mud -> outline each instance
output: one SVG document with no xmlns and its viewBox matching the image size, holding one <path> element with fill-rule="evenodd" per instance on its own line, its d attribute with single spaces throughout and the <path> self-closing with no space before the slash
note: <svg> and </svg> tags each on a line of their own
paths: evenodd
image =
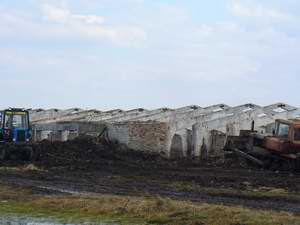
<svg viewBox="0 0 300 225">
<path fill-rule="evenodd" d="M 227 193 L 221 192 L 207 192 L 201 188 L 211 188 L 223 190 L 240 190 L 257 189 L 265 187 L 277 189 L 284 189 L 294 193 L 300 192 L 300 175 L 283 172 L 275 172 L 255 169 L 251 168 L 245 169 L 225 165 L 221 166 L 204 165 L 196 161 L 183 161 L 179 162 L 167 160 L 157 155 L 149 155 L 128 150 L 116 144 L 106 143 L 95 144 L 93 140 L 82 139 L 63 143 L 42 143 L 40 161 L 34 163 L 33 170 L 0 170 L 0 183 L 11 184 L 22 186 L 31 187 L 38 193 L 47 195 L 59 193 L 77 195 L 106 194 L 141 196 L 157 195 L 174 199 L 219 204 L 244 206 L 252 208 L 274 210 L 300 213 L 300 199 L 264 196 L 247 196 L 232 192 Z M 1 162 L 1 168 L 27 168 L 29 162 Z M 185 186 L 196 186 L 201 189 L 190 189 Z M 178 184 L 184 184 L 183 188 L 178 188 Z"/>
</svg>

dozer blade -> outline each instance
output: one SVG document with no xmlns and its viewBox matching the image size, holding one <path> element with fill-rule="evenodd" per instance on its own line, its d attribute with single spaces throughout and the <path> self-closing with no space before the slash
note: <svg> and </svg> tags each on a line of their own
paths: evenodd
<svg viewBox="0 0 300 225">
<path fill-rule="evenodd" d="M 248 154 L 247 153 L 240 150 L 236 148 L 234 148 L 233 151 L 234 152 L 238 155 L 249 160 L 257 165 L 261 167 L 264 167 L 264 165 L 263 161 L 260 160 Z"/>
</svg>

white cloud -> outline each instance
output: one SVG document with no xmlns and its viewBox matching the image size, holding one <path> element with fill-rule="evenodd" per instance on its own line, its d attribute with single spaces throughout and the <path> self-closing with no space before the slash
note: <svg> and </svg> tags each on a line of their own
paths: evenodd
<svg viewBox="0 0 300 225">
<path fill-rule="evenodd" d="M 72 15 L 69 10 L 68 10 L 61 8 L 60 8 L 46 4 L 47 5 L 42 5 L 42 7 L 41 7 L 44 14 L 45 18 L 52 22 L 64 23 L 68 22 L 68 21 L 72 16 Z"/>
<path fill-rule="evenodd" d="M 89 24 L 103 24 L 105 20 L 104 19 L 103 17 L 92 15 L 72 15 L 72 18 L 76 20 L 80 20 Z"/>
<path fill-rule="evenodd" d="M 59 40 L 96 41 L 109 41 L 119 45 L 136 45 L 145 39 L 145 33 L 143 29 L 137 26 L 120 24 L 122 25 L 109 25 L 105 24 L 105 18 L 101 16 L 85 14 L 76 14 L 66 7 L 60 7 L 47 4 L 41 5 L 41 12 L 42 14 L 40 18 L 33 17 L 30 13 L 10 10 L 0 10 L 0 33 L 2 37 L 13 37 L 14 39 L 31 40 L 50 40 L 54 37 Z"/>
<path fill-rule="evenodd" d="M 72 13 L 69 9 L 61 7 L 59 7 L 47 4 L 45 4 L 41 7 L 46 19 L 52 22 L 65 23 L 81 22 L 89 24 L 103 24 L 104 22 L 104 18 L 99 16 L 94 15 L 90 15 L 72 14 Z"/>
<path fill-rule="evenodd" d="M 293 20 L 292 16 L 279 10 L 268 7 L 256 2 L 252 1 L 248 1 L 234 0 L 229 4 L 229 8 L 233 15 L 240 17 L 259 19 L 259 20 L 271 22 L 288 22 Z"/>
<path fill-rule="evenodd" d="M 43 11 L 44 15 L 50 22 L 54 22 L 58 23 L 56 28 L 60 28 L 56 30 L 59 32 L 64 29 L 64 33 L 79 35 L 82 37 L 86 37 L 96 39 L 108 39 L 116 43 L 121 44 L 126 44 L 126 42 L 133 42 L 137 40 L 143 40 L 145 37 L 145 33 L 141 28 L 132 26 L 112 27 L 107 26 L 104 24 L 105 20 L 104 17 L 94 15 L 90 15 L 74 14 L 67 8 L 60 7 L 54 6 L 48 4 L 42 6 Z M 54 30 L 51 31 L 54 32 Z"/>
</svg>

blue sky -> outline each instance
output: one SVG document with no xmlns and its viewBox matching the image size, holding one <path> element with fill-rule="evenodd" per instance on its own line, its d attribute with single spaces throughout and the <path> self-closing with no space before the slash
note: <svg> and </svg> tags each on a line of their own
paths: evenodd
<svg viewBox="0 0 300 225">
<path fill-rule="evenodd" d="M 300 53 L 300 0 L 213 0 L 209 1 L 189 0 L 24 0 L 0 0 L 0 72 L 3 97 L 0 103 L 0 108 L 12 106 L 16 107 L 63 108 L 75 107 L 104 109 L 119 108 L 127 109 L 141 107 L 149 108 L 168 107 L 178 107 L 193 104 L 204 106 L 220 103 L 235 105 L 251 102 L 263 105 L 281 101 L 300 106 L 297 96 L 300 85 L 300 67 L 299 63 Z"/>
</svg>

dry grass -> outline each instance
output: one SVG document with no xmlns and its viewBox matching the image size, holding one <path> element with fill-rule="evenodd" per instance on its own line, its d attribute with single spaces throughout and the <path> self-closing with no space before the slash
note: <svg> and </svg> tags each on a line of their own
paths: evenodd
<svg viewBox="0 0 300 225">
<path fill-rule="evenodd" d="M 22 166 L 8 167 L 0 167 L 0 171 L 5 172 L 19 172 L 17 173 L 23 172 L 27 172 L 34 171 L 38 172 L 47 171 L 40 168 L 33 164 L 27 164 Z"/>
<path fill-rule="evenodd" d="M 7 201 L 25 201 L 29 199 L 32 199 L 33 192 L 32 191 L 30 188 L 18 187 L 14 187 L 2 185 L 0 185 L 0 201 L 4 202 Z"/>
<path fill-rule="evenodd" d="M 253 199 L 275 199 L 273 198 L 279 199 L 295 201 L 295 200 L 300 201 L 300 193 L 294 192 L 289 192 L 288 190 L 281 188 L 264 187 L 254 188 L 249 186 L 242 190 L 241 189 L 225 188 L 221 188 L 203 187 L 197 184 L 189 182 L 174 182 L 164 186 L 172 188 L 178 191 L 195 192 L 205 193 L 212 196 L 229 196 L 246 198 Z"/>
<path fill-rule="evenodd" d="M 35 216 L 54 216 L 62 219 L 67 222 L 74 221 L 97 221 L 105 219 L 113 219 L 124 224 L 162 224 L 183 225 L 187 224 L 230 225 L 236 224 L 259 225 L 265 225 L 288 224 L 295 225 L 300 224 L 300 216 L 282 212 L 278 212 L 255 210 L 239 207 L 233 207 L 204 204 L 180 201 L 174 201 L 166 198 L 156 197 L 129 197 L 105 195 L 88 197 L 72 196 L 51 196 L 43 197 L 35 195 L 28 189 L 15 188 L 0 186 L 0 211 L 3 213 L 13 213 L 30 215 Z"/>
</svg>

